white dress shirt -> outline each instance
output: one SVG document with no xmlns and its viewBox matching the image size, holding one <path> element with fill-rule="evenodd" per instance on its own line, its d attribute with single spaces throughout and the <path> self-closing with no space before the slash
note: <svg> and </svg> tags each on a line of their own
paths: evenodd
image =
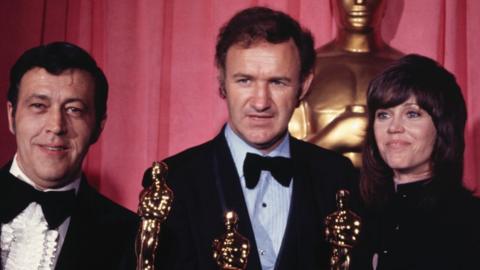
<svg viewBox="0 0 480 270">
<path fill-rule="evenodd" d="M 49 230 L 40 205 L 36 202 L 32 202 L 17 216 L 10 222 L 6 224 L 1 224 L 1 248 L 2 268 L 6 270 L 35 269 L 54 269 L 70 223 L 70 216 L 57 228 Z M 10 173 L 17 178 L 34 187 L 35 189 L 40 190 L 31 179 L 28 178 L 18 165 L 17 160 L 17 156 L 15 155 L 10 169 Z M 46 189 L 41 191 L 65 191 L 73 189 L 78 192 L 81 177 L 79 177 L 71 183 L 63 187 L 55 189 Z"/>
<path fill-rule="evenodd" d="M 289 187 L 284 187 L 273 178 L 269 171 L 262 171 L 257 186 L 252 189 L 247 189 L 243 169 L 243 163 L 248 152 L 264 156 L 265 155 L 245 142 L 235 133 L 227 123 L 225 130 L 225 136 L 233 158 L 240 180 L 243 193 L 254 232 L 259 255 L 263 270 L 267 270 L 274 269 L 277 257 L 280 249 L 287 224 L 290 206 L 293 182 L 292 180 Z M 266 156 L 274 157 L 278 156 L 290 158 L 290 152 L 289 137 L 287 133 L 280 144 Z"/>
</svg>

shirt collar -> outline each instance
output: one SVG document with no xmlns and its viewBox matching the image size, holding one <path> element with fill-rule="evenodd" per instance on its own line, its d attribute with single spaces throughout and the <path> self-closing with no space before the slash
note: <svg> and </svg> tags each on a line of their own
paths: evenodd
<svg viewBox="0 0 480 270">
<path fill-rule="evenodd" d="M 40 190 L 33 181 L 22 171 L 17 162 L 17 154 L 15 154 L 12 164 L 9 171 L 12 175 L 35 188 L 35 189 Z M 41 190 L 45 192 L 50 191 L 65 191 L 73 189 L 75 190 L 75 193 L 77 193 L 80 185 L 81 178 L 80 176 L 75 179 L 75 180 L 68 184 L 62 187 L 58 188 L 52 188 Z"/>
<path fill-rule="evenodd" d="M 253 147 L 248 144 L 233 131 L 229 124 L 227 124 L 224 133 L 226 140 L 231 152 L 238 174 L 242 179 L 243 175 L 243 164 L 247 153 L 254 153 L 263 156 L 267 156 L 274 157 L 279 156 L 283 157 L 290 158 L 290 140 L 288 132 L 284 137 L 279 145 L 266 155 L 259 150 Z"/>
</svg>

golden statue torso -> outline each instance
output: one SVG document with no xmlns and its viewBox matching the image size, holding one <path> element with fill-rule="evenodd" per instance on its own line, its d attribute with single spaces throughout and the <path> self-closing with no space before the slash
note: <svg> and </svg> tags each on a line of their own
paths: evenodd
<svg viewBox="0 0 480 270">
<path fill-rule="evenodd" d="M 325 235 L 326 239 L 332 246 L 330 261 L 331 270 L 347 270 L 350 268 L 351 260 L 351 250 L 355 245 L 357 243 L 361 228 L 361 221 L 360 217 L 349 209 L 348 204 L 348 200 L 350 193 L 346 190 L 339 190 L 336 195 L 337 205 L 337 211 L 330 214 L 325 218 Z"/>
<path fill-rule="evenodd" d="M 347 52 L 339 49 L 331 42 L 317 50 L 315 72 L 314 79 L 310 88 L 310 92 L 295 111 L 289 125 L 289 130 L 293 136 L 336 151 L 350 158 L 356 167 L 361 167 L 361 159 L 360 155 L 367 123 L 366 112 L 366 93 L 370 80 L 379 73 L 391 62 L 400 57 L 401 53 L 387 46 L 381 50 L 364 53 Z"/>
<path fill-rule="evenodd" d="M 238 216 L 235 211 L 227 211 L 224 216 L 224 220 L 226 232 L 218 238 L 214 239 L 212 244 L 213 250 L 213 258 L 221 270 L 243 270 L 247 268 L 248 256 L 250 252 L 250 244 L 247 238 L 241 235 L 237 230 Z"/>
</svg>

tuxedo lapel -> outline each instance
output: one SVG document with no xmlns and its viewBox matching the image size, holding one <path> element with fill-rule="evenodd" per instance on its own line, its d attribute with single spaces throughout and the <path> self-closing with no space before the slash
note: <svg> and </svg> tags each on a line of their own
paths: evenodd
<svg viewBox="0 0 480 270">
<path fill-rule="evenodd" d="M 276 270 L 303 269 L 317 269 L 320 261 L 323 238 L 323 228 L 322 221 L 319 217 L 320 210 L 317 202 L 316 197 L 321 196 L 317 191 L 312 181 L 321 181 L 321 175 L 311 175 L 314 173 L 309 162 L 310 158 L 307 152 L 303 151 L 298 141 L 294 138 L 290 138 L 290 148 L 294 171 L 292 196 L 290 209 L 287 226 L 280 251 L 277 259 Z"/>
<path fill-rule="evenodd" d="M 292 142 L 292 138 L 290 138 L 290 152 L 293 165 L 293 186 L 292 195 L 286 230 L 282 242 L 281 248 L 278 255 L 275 270 L 300 269 L 307 269 L 299 266 L 299 263 L 302 262 L 300 257 L 304 251 L 303 250 L 302 245 L 307 242 L 301 242 L 299 238 L 302 234 L 302 231 L 308 228 L 302 227 L 303 219 L 307 210 L 306 208 L 311 207 L 304 201 L 308 200 L 308 190 L 306 186 L 307 180 L 307 171 L 306 164 L 303 164 L 301 158 L 296 151 L 296 145 Z"/>
<path fill-rule="evenodd" d="M 70 221 L 64 241 L 58 257 L 55 269 L 60 270 L 93 269 L 118 269 L 125 266 L 125 269 L 132 269 L 134 265 L 133 251 L 134 237 L 138 223 L 136 218 L 133 214 L 101 196 L 88 185 L 85 179 L 82 179 L 78 193 L 76 197 L 75 207 L 70 219 Z M 9 165 L 1 169 L 0 174 L 0 204 L 5 192 L 9 192 L 5 185 L 5 180 L 9 177 L 15 178 L 8 171 Z M 125 249 L 131 245 L 132 251 Z"/>
<path fill-rule="evenodd" d="M 95 229 L 94 222 L 93 220 L 85 215 L 88 211 L 88 202 L 86 197 L 88 193 L 88 187 L 83 178 L 82 180 L 77 197 L 76 207 L 71 217 L 69 226 L 65 238 L 56 266 L 55 270 L 63 270 L 78 269 L 79 265 L 81 265 L 81 260 L 86 260 L 86 258 L 80 256 L 80 254 L 84 254 L 82 251 L 89 241 L 91 232 Z M 91 243 L 91 253 L 94 253 L 95 239 Z"/>
<path fill-rule="evenodd" d="M 10 174 L 9 170 L 11 166 L 11 162 L 10 162 L 0 169 L 0 214 L 2 214 L 2 216 L 0 216 L 0 222 L 5 223 L 7 218 L 4 214 L 5 213 L 6 213 L 8 208 L 10 207 L 8 199 L 14 192 L 15 191 L 13 187 L 10 183 L 13 181 L 19 181 L 19 180 L 15 178 L 12 174 Z"/>
<path fill-rule="evenodd" d="M 134 242 L 136 231 L 138 225 L 136 217 L 131 213 L 103 197 L 87 184 L 86 178 L 83 178 L 81 182 L 77 197 L 76 207 L 72 215 L 66 237 L 56 265 L 56 270 L 95 269 L 133 269 L 135 264 L 134 251 Z"/>
<path fill-rule="evenodd" d="M 12 177 L 14 176 L 9 173 L 9 170 L 11 166 L 11 162 L 10 162 L 0 169 L 0 207 L 8 206 L 8 202 L 3 201 L 8 196 L 5 196 L 6 192 L 11 192 L 5 186 L 6 181 L 8 177 Z M 2 263 L 1 256 L 0 257 L 0 270 L 2 267 L 1 268 Z M 5 218 L 2 216 L 0 216 L 0 220 L 2 220 Z M 1 236 L 1 226 L 0 228 L 0 238 Z M 1 253 L 1 249 L 0 247 L 0 251 Z"/>
<path fill-rule="evenodd" d="M 247 269 L 251 270 L 256 269 L 260 269 L 260 262 L 252 226 L 249 216 L 239 178 L 231 153 L 222 130 L 222 131 L 214 140 L 214 163 L 216 158 L 216 160 L 218 167 L 214 165 L 214 170 L 217 169 L 220 182 L 220 192 L 222 192 L 225 200 L 225 206 L 227 210 L 234 210 L 239 216 L 238 232 L 248 239 L 250 243 L 250 253 L 248 259 L 248 265 Z"/>
<path fill-rule="evenodd" d="M 77 266 L 81 258 L 78 258 L 80 248 L 79 241 L 80 243 L 83 237 L 88 237 L 88 235 L 83 235 L 82 237 L 81 227 L 79 223 L 80 218 L 74 214 L 71 218 L 68 230 L 66 235 L 65 240 L 59 255 L 55 269 L 58 270 L 77 269 Z"/>
</svg>

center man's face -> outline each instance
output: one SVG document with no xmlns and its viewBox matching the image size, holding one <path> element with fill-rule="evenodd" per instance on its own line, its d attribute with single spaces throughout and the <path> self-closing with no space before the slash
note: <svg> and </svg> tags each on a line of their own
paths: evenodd
<svg viewBox="0 0 480 270">
<path fill-rule="evenodd" d="M 94 81 L 90 74 L 81 70 L 68 70 L 58 75 L 52 75 L 42 68 L 33 68 L 24 74 L 20 82 L 16 111 L 14 114 L 12 104 L 8 102 L 8 116 L 10 131 L 15 135 L 17 144 L 17 161 L 20 168 L 39 188 L 49 188 L 62 186 L 67 184 L 80 174 L 81 166 L 96 130 L 96 124 L 94 100 Z"/>
<path fill-rule="evenodd" d="M 225 92 L 229 113 L 229 123 L 235 133 L 247 143 L 265 153 L 269 152 L 277 146 L 287 131 L 288 123 L 298 102 L 307 92 L 312 76 L 308 76 L 304 83 L 300 83 L 300 61 L 299 54 L 294 42 L 290 41 L 277 44 L 262 42 L 255 43 L 247 48 L 237 44 L 230 47 L 227 52 L 224 79 Z"/>
</svg>

